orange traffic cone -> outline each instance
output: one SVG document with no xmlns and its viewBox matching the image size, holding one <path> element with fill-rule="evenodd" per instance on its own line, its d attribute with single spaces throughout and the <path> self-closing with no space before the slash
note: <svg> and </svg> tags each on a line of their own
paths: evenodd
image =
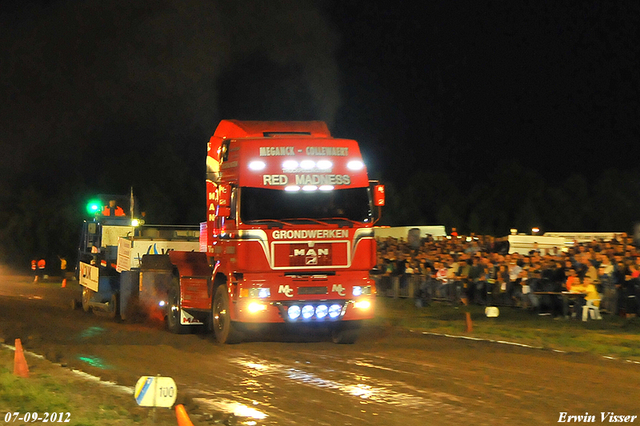
<svg viewBox="0 0 640 426">
<path fill-rule="evenodd" d="M 62 280 L 62 283 L 61 288 L 65 288 L 66 286 L 67 281 L 66 278 Z"/>
<path fill-rule="evenodd" d="M 189 417 L 183 405 L 178 403 L 175 407 L 176 414 L 177 418 L 178 426 L 194 426 Z"/>
<path fill-rule="evenodd" d="M 467 312 L 466 315 L 466 330 L 469 334 L 470 333 L 474 330 L 473 329 L 471 317 L 469 312 Z"/>
<path fill-rule="evenodd" d="M 15 345 L 14 368 L 14 375 L 25 378 L 29 377 L 29 372 L 27 363 L 24 354 L 22 346 L 20 339 L 15 339 Z"/>
</svg>

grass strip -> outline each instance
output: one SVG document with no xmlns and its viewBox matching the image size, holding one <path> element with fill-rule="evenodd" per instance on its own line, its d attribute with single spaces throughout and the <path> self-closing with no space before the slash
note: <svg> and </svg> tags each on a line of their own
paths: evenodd
<svg viewBox="0 0 640 426">
<path fill-rule="evenodd" d="M 446 302 L 434 302 L 429 306 L 421 308 L 416 307 L 412 299 L 398 299 L 378 297 L 376 301 L 376 316 L 374 323 L 381 325 L 388 324 L 409 329 L 443 334 L 466 335 L 491 340 L 505 340 L 550 349 L 572 352 L 582 352 L 640 362 L 640 318 L 622 318 L 618 316 L 603 314 L 603 320 L 589 320 L 584 322 L 579 319 L 556 319 L 549 316 L 541 316 L 525 309 L 510 307 L 499 307 L 500 315 L 496 318 L 488 318 L 485 314 L 485 307 L 476 305 L 466 306 L 460 305 L 456 306 Z M 470 312 L 473 324 L 473 333 L 466 333 L 466 312 Z"/>
</svg>

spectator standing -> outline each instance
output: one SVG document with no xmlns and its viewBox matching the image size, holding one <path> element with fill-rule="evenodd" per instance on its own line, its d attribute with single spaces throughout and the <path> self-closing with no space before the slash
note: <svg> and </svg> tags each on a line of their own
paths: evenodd
<svg viewBox="0 0 640 426">
<path fill-rule="evenodd" d="M 482 278 L 476 284 L 476 291 L 480 294 L 481 300 L 481 304 L 487 305 L 493 302 L 493 292 L 494 286 L 496 282 L 496 273 L 497 271 L 493 263 L 489 262 L 486 264 L 482 264 L 483 270 Z"/>
<path fill-rule="evenodd" d="M 430 306 L 432 298 L 434 294 L 434 290 L 437 285 L 434 278 L 434 273 L 431 266 L 426 262 L 421 265 L 421 274 L 423 275 L 423 279 L 421 280 L 420 285 L 415 295 L 415 303 L 416 307 L 421 307 Z"/>
<path fill-rule="evenodd" d="M 463 285 L 459 278 L 458 273 L 460 268 L 458 262 L 453 258 L 449 256 L 451 260 L 448 265 L 447 272 L 447 278 L 449 285 L 450 291 L 452 294 L 452 301 L 456 303 L 460 302 Z"/>
<path fill-rule="evenodd" d="M 458 265 L 458 269 L 456 272 L 456 279 L 460 284 L 461 292 L 461 296 L 465 299 L 467 303 L 471 303 L 471 300 L 469 298 L 469 273 L 471 265 L 469 259 L 465 259 L 463 254 L 461 254 L 457 263 Z"/>
<path fill-rule="evenodd" d="M 43 258 L 39 260 L 38 261 L 37 263 L 38 273 L 36 277 L 36 281 L 38 281 L 40 279 L 44 279 L 45 276 L 44 273 L 46 265 L 46 262 L 44 258 Z"/>
<path fill-rule="evenodd" d="M 393 275 L 399 278 L 399 287 L 402 291 L 408 287 L 407 264 L 408 262 L 405 257 L 404 253 L 399 251 L 397 254 L 397 258 Z"/>
<path fill-rule="evenodd" d="M 630 266 L 630 278 L 627 282 L 626 292 L 625 296 L 626 298 L 626 302 L 627 318 L 630 316 L 634 316 L 638 315 L 639 310 L 638 297 L 638 290 L 640 286 L 640 266 L 636 263 L 632 263 Z"/>
<path fill-rule="evenodd" d="M 483 274 L 484 267 L 479 263 L 479 259 L 477 256 L 473 256 L 468 262 L 470 265 L 468 273 L 468 280 L 467 295 L 469 303 L 480 303 L 480 295 L 478 289 L 479 282 L 484 279 Z"/>
<path fill-rule="evenodd" d="M 492 293 L 493 299 L 493 304 L 504 305 L 508 305 L 506 297 L 508 293 L 510 286 L 510 277 L 506 265 L 500 264 L 497 269 L 495 276 L 495 283 L 493 287 Z"/>
<path fill-rule="evenodd" d="M 453 239 L 457 239 L 458 237 L 458 233 L 456 228 L 454 226 L 451 231 L 451 234 L 450 234 Z"/>
<path fill-rule="evenodd" d="M 626 317 L 626 302 L 627 282 L 630 277 L 630 272 L 628 268 L 620 257 L 613 272 L 613 280 L 616 290 L 616 309 L 615 314 Z"/>
<path fill-rule="evenodd" d="M 589 254 L 583 254 L 580 261 L 581 267 L 580 272 L 579 270 L 579 275 L 584 275 L 589 277 L 591 283 L 594 284 L 598 282 L 598 273 L 597 269 L 592 262 Z"/>
<path fill-rule="evenodd" d="M 58 255 L 60 262 L 60 268 L 61 272 L 62 286 L 65 287 L 66 285 L 67 266 L 67 262 L 66 258 L 59 256 Z"/>
<path fill-rule="evenodd" d="M 602 298 L 600 308 L 603 313 L 617 313 L 617 304 L 616 289 L 613 276 L 614 268 L 608 256 L 606 255 L 601 255 L 601 262 L 598 271 L 600 286 L 602 294 Z"/>
<path fill-rule="evenodd" d="M 521 283 L 522 279 L 521 274 L 523 270 L 518 260 L 514 257 L 510 257 L 508 265 L 508 270 L 510 285 L 507 296 L 511 304 L 515 305 L 519 305 L 522 298 L 522 287 Z"/>
<path fill-rule="evenodd" d="M 557 260 L 555 263 L 555 268 L 553 271 L 552 278 L 554 291 L 563 291 L 566 287 L 566 281 L 567 279 L 566 272 L 561 260 Z"/>
<path fill-rule="evenodd" d="M 439 292 L 441 297 L 448 299 L 450 298 L 450 294 L 449 281 L 447 277 L 448 275 L 448 269 L 445 263 L 437 262 L 434 264 L 436 269 L 435 276 L 436 281 L 437 279 Z"/>
<path fill-rule="evenodd" d="M 573 284 L 578 280 L 577 275 L 575 270 L 576 269 L 572 267 L 564 271 L 566 275 L 565 287 L 567 291 L 572 291 L 573 287 Z"/>
</svg>

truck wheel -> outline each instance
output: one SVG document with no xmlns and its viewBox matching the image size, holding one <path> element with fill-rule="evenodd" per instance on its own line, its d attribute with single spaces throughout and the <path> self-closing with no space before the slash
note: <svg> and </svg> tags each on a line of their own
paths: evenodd
<svg viewBox="0 0 640 426">
<path fill-rule="evenodd" d="M 216 288 L 212 305 L 212 327 L 217 341 L 222 344 L 229 344 L 236 343 L 242 340 L 242 336 L 230 318 L 229 307 L 229 298 L 227 288 L 225 285 L 221 285 Z"/>
<path fill-rule="evenodd" d="M 189 328 L 181 324 L 181 312 L 179 292 L 179 280 L 175 276 L 172 285 L 167 294 L 168 302 L 167 323 L 167 327 L 173 334 L 185 334 L 189 332 Z"/>
<path fill-rule="evenodd" d="M 361 321 L 346 321 L 344 322 L 339 322 L 335 324 L 331 327 L 331 336 L 333 343 L 340 344 L 353 344 L 358 338 L 361 326 Z"/>
<path fill-rule="evenodd" d="M 118 294 L 114 292 L 111 296 L 109 303 L 108 313 L 108 317 L 111 319 L 115 319 L 118 315 L 119 311 L 119 301 Z"/>
<path fill-rule="evenodd" d="M 83 286 L 81 304 L 82 302 L 82 308 L 84 312 L 89 312 L 91 309 L 89 303 L 92 296 L 93 291 L 87 288 L 88 287 L 84 287 Z"/>
</svg>

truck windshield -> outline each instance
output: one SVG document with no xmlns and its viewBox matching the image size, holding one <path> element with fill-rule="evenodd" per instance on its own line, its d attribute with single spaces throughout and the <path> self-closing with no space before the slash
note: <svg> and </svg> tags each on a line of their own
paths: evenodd
<svg viewBox="0 0 640 426">
<path fill-rule="evenodd" d="M 329 191 L 295 192 L 259 188 L 243 187 L 241 191 L 240 204 L 241 208 L 240 215 L 243 222 L 266 220 L 285 220 L 289 221 L 301 218 L 332 220 L 344 219 L 360 222 L 370 222 L 372 215 L 368 188 L 354 188 Z"/>
</svg>

